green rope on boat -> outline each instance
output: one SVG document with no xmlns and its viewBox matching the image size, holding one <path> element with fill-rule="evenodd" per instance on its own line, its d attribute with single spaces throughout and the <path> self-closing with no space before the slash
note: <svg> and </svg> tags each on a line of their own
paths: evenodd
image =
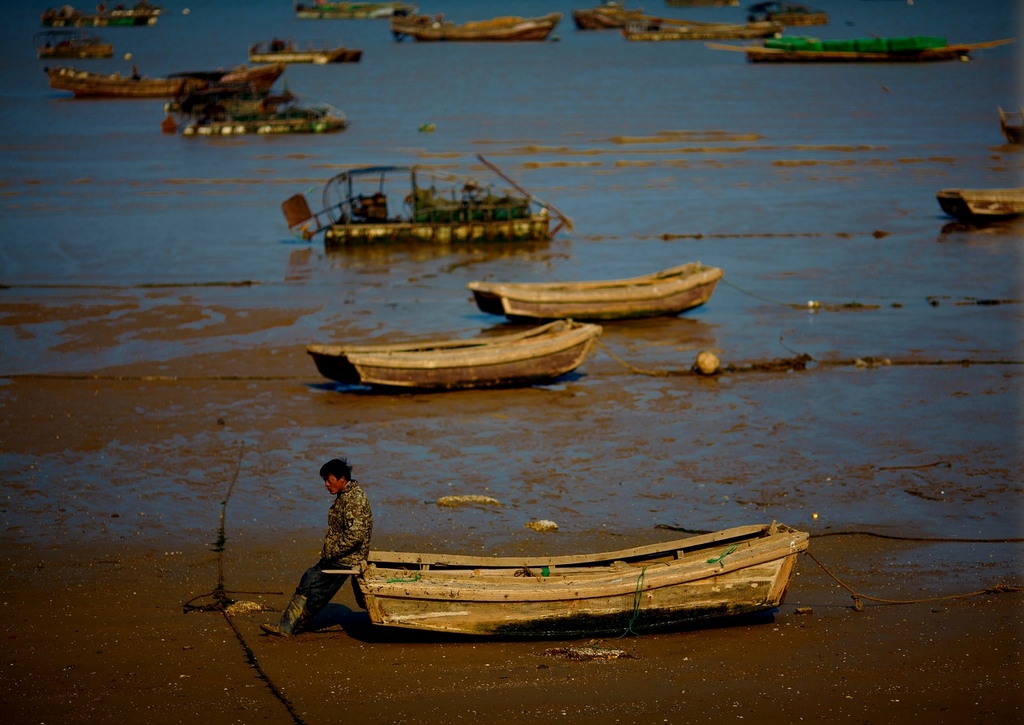
<svg viewBox="0 0 1024 725">
<path fill-rule="evenodd" d="M 632 629 L 633 625 L 639 616 L 643 585 L 647 566 L 644 566 L 637 580 L 634 592 L 633 603 L 633 612 L 626 629 L 620 637 L 630 634 L 637 636 L 641 636 Z"/>
<path fill-rule="evenodd" d="M 400 578 L 402 577 L 386 579 L 386 583 L 406 583 L 419 581 L 420 577 L 419 573 L 415 573 L 411 578 Z"/>
<path fill-rule="evenodd" d="M 722 565 L 722 563 L 725 557 L 732 553 L 738 548 L 738 544 L 731 545 L 731 547 L 718 557 L 707 559 L 707 564 L 718 564 Z"/>
</svg>

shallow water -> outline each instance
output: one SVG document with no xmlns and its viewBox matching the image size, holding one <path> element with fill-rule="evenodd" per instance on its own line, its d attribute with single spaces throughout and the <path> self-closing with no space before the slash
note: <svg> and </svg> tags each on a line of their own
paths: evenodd
<svg viewBox="0 0 1024 725">
<path fill-rule="evenodd" d="M 1004 536 L 1021 530 L 1021 223 L 964 230 L 943 215 L 933 195 L 941 187 L 1019 187 L 1024 150 L 1003 144 L 996 109 L 1021 106 L 1021 43 L 978 52 L 968 64 L 759 66 L 697 43 L 630 43 L 614 32 L 576 32 L 569 2 L 488 2 L 487 15 L 565 12 L 555 42 L 520 44 L 421 44 L 392 41 L 385 21 L 298 21 L 286 1 L 232 2 L 202 8 L 167 2 L 157 26 L 99 30 L 115 47 L 115 60 L 76 62 L 83 68 L 153 75 L 242 64 L 248 45 L 274 36 L 345 43 L 365 50 L 360 64 L 289 68 L 282 80 L 291 90 L 340 107 L 353 125 L 334 135 L 213 139 L 160 134 L 163 101 L 75 101 L 49 89 L 30 43 L 45 3 L 21 3 L 3 26 L 0 185 L 0 373 L 61 375 L 119 370 L 215 380 L 226 372 L 205 358 L 247 358 L 240 376 L 291 375 L 295 384 L 246 384 L 224 429 L 182 431 L 145 444 L 117 431 L 93 450 L 3 447 L 0 464 L 9 499 L 26 495 L 41 505 L 5 509 L 9 528 L 41 517 L 50 498 L 38 474 L 60 461 L 75 484 L 91 492 L 79 513 L 85 523 L 134 490 L 130 472 L 139 455 L 152 456 L 153 492 L 145 507 L 168 522 L 211 514 L 236 459 L 223 446 L 224 431 L 260 450 L 259 463 L 245 460 L 249 489 L 234 501 L 249 522 L 271 519 L 284 529 L 322 525 L 319 490 L 296 487 L 281 502 L 282 476 L 311 478 L 324 456 L 349 452 L 373 491 L 383 531 L 429 532 L 471 527 L 485 537 L 515 537 L 529 518 L 555 518 L 565 531 L 646 529 L 659 522 L 701 529 L 774 517 L 807 527 L 859 525 Z M 714 349 L 725 363 L 741 364 L 806 352 L 819 361 L 874 357 L 925 363 L 966 359 L 1013 364 L 971 366 L 820 367 L 806 374 L 729 376 L 715 382 L 631 375 L 601 350 L 565 381 L 528 391 L 370 397 L 323 384 L 301 351 L 306 343 L 446 332 L 471 333 L 503 323 L 476 310 L 464 285 L 473 279 L 546 280 L 631 276 L 696 259 L 726 269 L 726 279 L 708 304 L 677 319 L 607 325 L 603 341 L 617 356 L 645 370 L 686 370 L 700 349 Z M 547 245 L 476 250 L 372 249 L 332 252 L 289 236 L 279 203 L 348 166 L 418 163 L 488 179 L 477 153 L 571 217 L 575 228 Z M 1015 3 L 821 1 L 833 24 L 798 32 L 826 37 L 927 34 L 970 43 L 1021 34 Z M 510 505 L 499 511 L 438 511 L 421 503 L 449 492 L 494 494 Z M 197 401 L 139 407 L 139 416 L 168 423 L 198 415 L 225 416 L 225 404 Z M 742 8 L 646 8 L 667 16 L 736 21 Z M 458 21 L 478 18 L 475 2 L 452 0 L 420 8 Z M 336 433 L 350 406 L 371 411 L 372 421 Z"/>
</svg>

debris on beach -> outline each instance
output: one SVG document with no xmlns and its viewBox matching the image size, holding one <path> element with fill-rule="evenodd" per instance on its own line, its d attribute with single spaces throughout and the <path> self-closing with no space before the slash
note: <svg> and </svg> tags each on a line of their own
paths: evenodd
<svg viewBox="0 0 1024 725">
<path fill-rule="evenodd" d="M 555 522 L 548 520 L 539 520 L 535 521 L 526 522 L 525 527 L 540 532 L 558 531 L 558 526 Z"/>
<path fill-rule="evenodd" d="M 258 602 L 250 601 L 236 601 L 224 608 L 224 612 L 229 616 L 235 616 L 235 615 L 255 612 L 276 611 L 271 608 Z"/>
<path fill-rule="evenodd" d="M 482 495 L 451 495 L 438 498 L 435 503 L 439 506 L 446 506 L 451 507 L 467 505 L 493 505 L 502 506 L 503 504 L 493 497 Z"/>
<path fill-rule="evenodd" d="M 625 659 L 635 659 L 636 657 L 621 649 L 611 648 L 592 642 L 582 646 L 577 645 L 564 647 L 550 648 L 545 650 L 544 655 L 552 657 L 559 657 L 571 660 L 578 661 Z"/>
</svg>

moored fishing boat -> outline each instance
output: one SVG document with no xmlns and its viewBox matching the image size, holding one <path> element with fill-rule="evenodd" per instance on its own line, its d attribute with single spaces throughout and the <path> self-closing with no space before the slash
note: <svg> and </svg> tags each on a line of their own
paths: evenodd
<svg viewBox="0 0 1024 725">
<path fill-rule="evenodd" d="M 416 340 L 372 345 L 311 345 L 306 348 L 324 377 L 347 384 L 437 390 L 522 386 L 550 381 L 576 369 L 590 352 L 602 330 L 598 325 L 579 323 L 569 320 L 561 320 L 524 331 L 466 339 Z"/>
<path fill-rule="evenodd" d="M 243 82 L 266 92 L 287 66 L 281 63 L 248 68 L 244 66 L 225 73 L 224 71 L 175 73 L 167 76 L 151 78 L 134 73 L 126 76 L 116 72 L 112 74 L 101 74 L 78 70 L 70 66 L 45 68 L 52 89 L 72 92 L 75 98 L 173 98 L 215 82 Z"/>
<path fill-rule="evenodd" d="M 349 48 L 342 46 L 323 46 L 315 49 L 312 45 L 304 49 L 299 47 L 291 40 L 286 41 L 275 39 L 268 42 L 255 44 L 249 48 L 249 62 L 278 63 L 303 63 L 322 64 L 352 62 L 357 62 L 361 59 L 362 51 L 358 49 Z"/>
<path fill-rule="evenodd" d="M 971 53 L 977 50 L 992 48 L 1013 42 L 1012 38 L 969 44 L 948 44 L 945 38 L 928 36 L 915 36 L 884 38 L 862 38 L 842 40 L 825 40 L 796 36 L 785 36 L 764 41 L 762 45 L 737 46 L 714 43 L 706 43 L 710 49 L 745 53 L 748 62 L 826 62 L 836 63 L 893 62 L 926 62 L 968 60 Z"/>
<path fill-rule="evenodd" d="M 633 9 L 626 9 L 624 3 L 614 0 L 610 0 L 604 4 L 588 9 L 576 9 L 572 11 L 573 18 L 577 28 L 583 30 L 616 29 L 622 28 L 629 20 L 639 19 L 643 14 L 643 10 L 639 8 Z"/>
<path fill-rule="evenodd" d="M 105 42 L 98 36 L 90 32 L 74 29 L 58 29 L 38 32 L 33 39 L 38 58 L 73 58 L 77 59 L 100 58 L 110 58 L 113 54 L 113 45 Z"/>
<path fill-rule="evenodd" d="M 550 319 L 571 318 L 589 320 L 626 319 L 678 314 L 703 304 L 709 299 L 724 273 L 720 268 L 704 266 L 697 261 L 643 276 L 617 280 L 572 282 L 499 283 L 472 281 L 467 286 L 473 292 L 476 303 L 482 311 L 514 318 Z"/>
<path fill-rule="evenodd" d="M 372 624 L 453 634 L 505 637 L 576 637 L 648 632 L 770 611 L 783 603 L 799 554 L 808 548 L 808 533 L 774 522 L 768 525 L 741 526 L 692 537 L 609 552 L 554 556 L 493 557 L 419 552 L 372 551 L 356 577 L 357 599 L 368 611 Z"/>
<path fill-rule="evenodd" d="M 291 197 L 281 205 L 289 228 L 307 240 L 322 232 L 327 247 L 390 243 L 423 243 L 440 244 L 548 241 L 564 226 L 571 226 L 569 220 L 550 204 L 539 200 L 516 185 L 482 157 L 477 158 L 510 184 L 512 188 L 484 186 L 476 180 L 414 166 L 361 167 L 343 171 L 317 187 Z M 309 202 L 319 197 L 320 211 L 313 212 Z M 556 227 L 551 229 L 552 213 L 560 219 Z"/>
<path fill-rule="evenodd" d="M 444 20 L 443 16 L 416 15 L 394 16 L 390 20 L 392 33 L 398 41 L 408 37 L 421 41 L 541 41 L 547 38 L 561 19 L 563 14 L 555 12 L 541 17 L 527 18 L 516 16 L 506 16 L 480 21 L 471 21 L 459 24 Z"/>
<path fill-rule="evenodd" d="M 733 39 L 751 39 L 768 37 L 782 32 L 784 28 L 783 24 L 773 21 L 749 22 L 744 24 L 715 22 L 703 22 L 669 18 L 646 16 L 628 22 L 622 27 L 621 34 L 629 41 L 671 41 Z"/>
<path fill-rule="evenodd" d="M 824 25 L 828 24 L 829 18 L 826 12 L 795 3 L 773 1 L 757 3 L 748 7 L 748 21 L 754 22 L 767 20 L 779 22 L 786 26 L 801 26 Z"/>
<path fill-rule="evenodd" d="M 1004 189 L 941 189 L 935 195 L 942 209 L 948 214 L 964 221 L 986 221 L 1004 219 L 1024 215 L 1024 188 L 1008 188 Z"/>
<path fill-rule="evenodd" d="M 97 12 L 93 14 L 84 13 L 67 4 L 57 9 L 46 9 L 41 16 L 41 25 L 48 27 L 81 27 L 92 26 L 99 27 L 136 26 L 155 25 L 162 9 L 142 0 L 132 7 L 127 9 L 120 5 L 108 11 L 102 2 L 97 8 Z"/>
<path fill-rule="evenodd" d="M 300 19 L 372 19 L 387 18 L 394 15 L 411 14 L 417 11 L 417 5 L 401 2 L 318 2 L 313 4 L 295 3 L 294 8 L 296 17 Z"/>
</svg>

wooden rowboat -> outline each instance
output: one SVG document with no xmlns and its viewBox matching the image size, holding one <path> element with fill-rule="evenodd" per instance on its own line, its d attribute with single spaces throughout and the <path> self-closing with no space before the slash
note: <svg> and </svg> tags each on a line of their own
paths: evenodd
<svg viewBox="0 0 1024 725">
<path fill-rule="evenodd" d="M 774 522 L 769 525 L 748 525 L 678 540 L 603 553 L 537 557 L 494 557 L 403 552 L 372 551 L 355 578 L 358 600 L 368 611 L 372 624 L 455 634 L 515 637 L 575 637 L 638 633 L 772 610 L 783 602 L 799 553 L 808 548 L 808 534 Z"/>
<path fill-rule="evenodd" d="M 639 19 L 627 21 L 620 33 L 629 41 L 676 41 L 697 40 L 748 39 L 763 38 L 780 33 L 785 29 L 782 24 L 774 21 L 750 22 L 743 24 L 715 22 L 705 22 L 648 16 L 644 15 Z"/>
<path fill-rule="evenodd" d="M 562 13 L 552 13 L 541 17 L 527 18 L 516 16 L 506 16 L 480 21 L 472 21 L 460 24 L 444 20 L 442 16 L 417 15 L 393 16 L 390 21 L 393 36 L 399 41 L 409 36 L 417 41 L 543 41 L 549 36 L 562 17 Z"/>
<path fill-rule="evenodd" d="M 99 36 L 89 32 L 75 29 L 54 30 L 42 31 L 36 34 L 34 41 L 38 58 L 75 58 L 79 59 L 94 58 L 109 58 L 113 56 L 113 44 L 104 42 Z"/>
<path fill-rule="evenodd" d="M 1024 108 L 1015 113 L 1011 112 L 1005 112 L 999 106 L 1000 127 L 1009 144 L 1020 144 L 1024 143 Z"/>
<path fill-rule="evenodd" d="M 306 348 L 321 374 L 330 379 L 349 384 L 424 389 L 456 389 L 521 386 L 552 380 L 577 368 L 590 352 L 602 330 L 601 326 L 561 320 L 520 332 L 467 339 L 416 341 L 374 345 L 311 345 Z"/>
<path fill-rule="evenodd" d="M 622 2 L 615 0 L 610 0 L 604 4 L 588 9 L 576 9 L 572 11 L 573 19 L 578 30 L 620 29 L 629 21 L 638 19 L 643 16 L 643 10 L 639 8 L 627 10 Z"/>
<path fill-rule="evenodd" d="M 724 273 L 720 268 L 703 266 L 700 262 L 694 262 L 638 277 L 608 281 L 536 283 L 497 283 L 474 281 L 467 285 L 474 295 L 478 307 L 484 312 L 504 315 L 511 318 L 555 319 L 566 318 L 607 320 L 673 315 L 706 303 Z"/>
<path fill-rule="evenodd" d="M 206 72 L 186 72 L 152 78 L 145 76 L 113 74 L 100 74 L 87 71 L 81 71 L 69 66 L 63 67 L 45 68 L 51 88 L 71 92 L 75 98 L 172 98 L 213 83 L 245 83 L 257 91 L 266 92 L 286 68 L 284 63 L 248 67 L 243 66 L 226 73 L 222 71 Z"/>
<path fill-rule="evenodd" d="M 415 13 L 417 9 L 417 5 L 401 2 L 385 2 L 317 2 L 312 4 L 296 3 L 294 7 L 295 14 L 298 19 L 372 19 L 387 18 L 395 15 Z"/>
<path fill-rule="evenodd" d="M 942 209 L 948 214 L 965 221 L 981 221 L 1002 219 L 1024 215 L 1024 188 L 1011 188 L 1007 189 L 942 189 L 935 194 Z"/>
<path fill-rule="evenodd" d="M 342 46 L 323 46 L 319 48 L 310 47 L 303 49 L 299 47 L 291 40 L 285 41 L 275 39 L 266 43 L 257 43 L 249 49 L 249 62 L 278 63 L 300 63 L 323 64 L 354 62 L 359 62 L 362 53 L 360 49 L 349 48 Z"/>
<path fill-rule="evenodd" d="M 973 51 L 987 49 L 1014 42 L 1012 38 L 969 44 L 946 44 L 944 39 L 934 39 L 942 43 L 929 47 L 915 47 L 916 35 L 905 38 L 865 38 L 846 41 L 821 41 L 806 48 L 766 47 L 773 42 L 780 43 L 788 39 L 780 38 L 765 45 L 736 46 L 709 42 L 705 44 L 710 49 L 745 53 L 748 62 L 816 62 L 820 63 L 909 62 L 926 62 L 968 60 Z M 847 43 L 846 49 L 839 50 L 829 49 L 829 43 Z M 892 50 L 893 41 L 907 43 L 907 49 Z"/>
</svg>

